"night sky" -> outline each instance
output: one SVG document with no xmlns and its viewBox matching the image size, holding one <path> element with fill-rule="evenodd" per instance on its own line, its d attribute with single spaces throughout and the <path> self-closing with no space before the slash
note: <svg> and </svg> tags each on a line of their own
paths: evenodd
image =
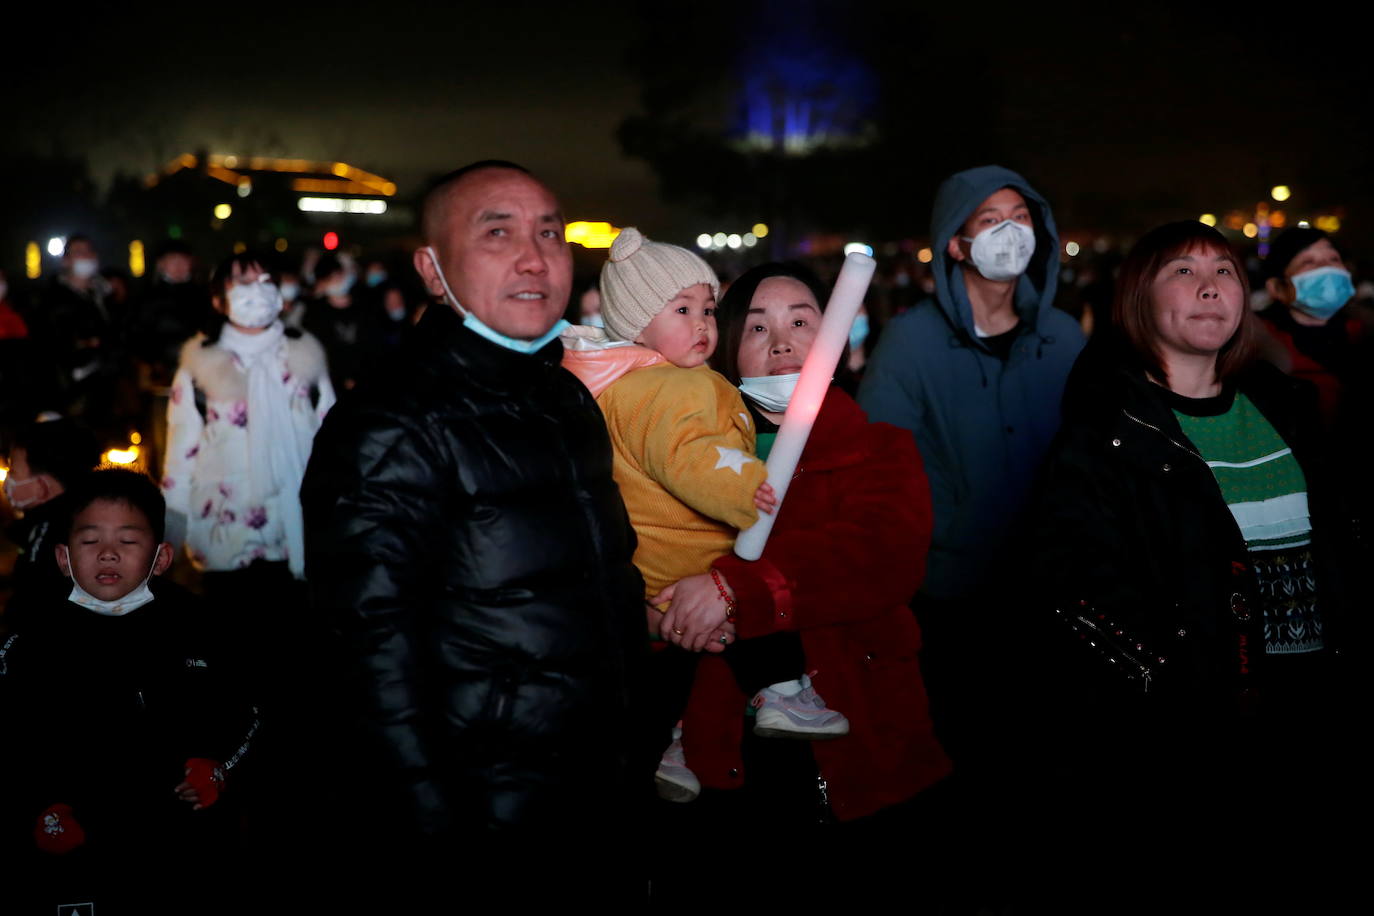
<svg viewBox="0 0 1374 916">
<path fill-rule="evenodd" d="M 1369 79 L 1362 43 L 1343 22 L 1284 22 L 1269 15 L 1154 4 L 1133 12 L 1078 12 L 1067 3 L 1051 16 L 1023 5 L 964 4 L 962 10 L 912 9 L 912 5 L 704 2 L 690 4 L 478 4 L 297 7 L 173 7 L 148 19 L 63 7 L 7 14 L 5 102 L 10 138 L 0 156 L 85 156 L 93 177 L 106 183 L 116 171 L 145 175 L 180 153 L 197 150 L 342 160 L 396 180 L 404 197 L 432 175 L 480 157 L 514 158 L 544 177 L 563 199 L 569 219 L 606 219 L 682 243 L 715 225 L 714 204 L 690 193 L 665 201 L 653 167 L 624 153 L 616 131 L 628 117 L 644 113 L 644 90 L 694 96 L 682 109 L 707 126 L 730 127 L 728 86 L 796 41 L 823 41 L 873 70 L 877 95 L 865 103 L 887 150 L 877 199 L 845 201 L 829 230 L 881 223 L 923 235 L 932 190 L 950 170 L 995 161 L 1020 170 L 1053 201 L 1062 226 L 1129 235 L 1163 219 L 1252 207 L 1277 182 L 1294 187 L 1293 208 L 1345 208 L 1343 237 L 1367 249 L 1374 244 Z"/>
</svg>

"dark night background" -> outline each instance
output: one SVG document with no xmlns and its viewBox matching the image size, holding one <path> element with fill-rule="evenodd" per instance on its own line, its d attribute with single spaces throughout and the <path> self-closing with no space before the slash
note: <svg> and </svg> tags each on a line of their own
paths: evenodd
<svg viewBox="0 0 1374 916">
<path fill-rule="evenodd" d="M 181 153 L 210 152 L 341 160 L 397 182 L 396 220 L 427 178 L 476 158 L 510 158 L 528 165 L 562 197 L 568 218 L 638 225 L 655 237 L 688 245 L 700 232 L 737 231 L 761 219 L 780 229 L 771 252 L 810 233 L 835 233 L 876 243 L 924 236 L 934 187 L 953 170 L 994 161 L 1021 171 L 1051 199 L 1064 234 L 1121 244 L 1152 223 L 1210 212 L 1252 214 L 1274 184 L 1290 185 L 1289 220 L 1338 214 L 1341 241 L 1357 256 L 1374 243 L 1367 41 L 1334 13 L 1228 5 L 1056 6 L 1051 14 L 1029 5 L 702 1 L 688 4 L 517 4 L 152 7 L 140 13 L 58 6 L 7 12 L 6 140 L 0 147 L 1 267 L 22 276 L 24 242 L 85 230 L 107 246 L 110 261 L 135 233 L 155 244 L 166 230 L 142 189 L 144 179 Z M 197 225 L 203 258 L 218 258 L 244 233 L 231 219 L 213 233 Z M 403 244 L 407 227 L 396 221 L 374 244 Z M 801 110 L 801 128 L 780 126 Z"/>
</svg>

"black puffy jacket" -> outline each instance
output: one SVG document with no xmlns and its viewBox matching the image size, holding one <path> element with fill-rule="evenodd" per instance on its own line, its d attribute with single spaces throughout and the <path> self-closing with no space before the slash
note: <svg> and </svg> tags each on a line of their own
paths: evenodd
<svg viewBox="0 0 1374 916">
<path fill-rule="evenodd" d="M 403 830 L 440 837 L 488 827 L 544 829 L 607 807 L 625 788 L 628 684 L 645 647 L 641 578 L 632 564 L 634 535 L 612 475 L 612 454 L 602 415 L 587 390 L 559 365 L 562 344 L 553 342 L 532 356 L 513 353 L 471 333 L 448 307 L 430 307 L 400 357 L 334 408 L 317 436 L 302 491 L 307 529 L 307 571 L 315 602 L 341 634 L 359 692 L 348 700 L 361 708 L 362 727 L 381 768 L 360 791 L 376 789 Z"/>
</svg>

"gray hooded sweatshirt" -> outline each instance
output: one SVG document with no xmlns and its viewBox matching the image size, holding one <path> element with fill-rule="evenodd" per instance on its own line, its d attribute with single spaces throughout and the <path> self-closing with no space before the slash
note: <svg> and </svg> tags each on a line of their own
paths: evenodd
<svg viewBox="0 0 1374 916">
<path fill-rule="evenodd" d="M 931 228 L 935 296 L 893 319 L 884 331 L 859 389 L 858 401 L 873 421 L 887 422 L 913 431 L 933 493 L 934 531 L 924 591 L 935 598 L 961 598 L 996 580 L 998 563 L 1060 421 L 1060 403 L 1067 375 L 1085 341 L 1078 323 L 1052 305 L 1057 283 L 1059 241 L 1049 205 L 1020 175 L 995 165 L 957 172 L 940 187 L 935 200 Z M 1008 358 L 1000 359 L 977 335 L 960 265 L 948 257 L 947 244 L 979 204 L 996 191 L 1009 187 L 1022 194 L 1032 213 L 1037 244 L 1029 268 L 1018 280 L 1014 301 L 1020 324 Z"/>
</svg>

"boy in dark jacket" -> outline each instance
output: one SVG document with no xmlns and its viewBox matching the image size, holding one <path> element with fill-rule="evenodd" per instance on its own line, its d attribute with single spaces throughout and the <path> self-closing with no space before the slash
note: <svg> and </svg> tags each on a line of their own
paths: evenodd
<svg viewBox="0 0 1374 916">
<path fill-rule="evenodd" d="M 144 906 L 179 884 L 167 874 L 188 877 L 214 865 L 230 832 L 222 807 L 213 810 L 227 777 L 241 762 L 257 725 L 251 710 L 239 701 L 214 656 L 210 628 L 193 596 L 168 582 L 152 591 L 149 581 L 171 566 L 171 547 L 163 541 L 164 502 L 155 484 L 135 471 L 105 470 L 89 473 L 68 490 L 70 516 L 55 550 L 57 565 L 73 581 L 68 599 L 42 607 L 25 629 L 0 643 L 0 694 L 8 738 L 5 759 L 5 843 L 26 867 L 15 869 L 62 903 L 97 900 Z"/>
</svg>

